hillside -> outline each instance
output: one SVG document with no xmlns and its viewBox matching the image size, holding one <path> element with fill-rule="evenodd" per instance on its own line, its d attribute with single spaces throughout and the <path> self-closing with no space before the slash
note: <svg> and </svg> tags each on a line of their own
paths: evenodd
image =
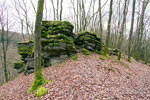
<svg viewBox="0 0 150 100">
<path fill-rule="evenodd" d="M 104 60 L 100 59 L 101 55 L 95 54 L 91 54 L 90 56 L 86 56 L 80 53 L 79 52 L 77 61 L 74 61 L 71 59 L 66 60 L 65 62 L 59 65 L 50 67 L 43 70 L 43 73 L 47 80 L 51 80 L 53 82 L 51 83 L 45 84 L 44 87 L 48 88 L 48 93 L 40 98 L 35 97 L 34 93 L 27 95 L 26 92 L 31 85 L 34 78 L 34 74 L 31 74 L 27 76 L 24 76 L 24 74 L 20 74 L 16 79 L 7 83 L 2 86 L 0 86 L 0 100 L 150 100 L 150 67 L 141 63 L 137 62 L 136 62 L 133 58 L 132 63 L 128 63 L 125 59 L 121 59 L 121 61 L 117 61 L 115 56 L 111 56 L 111 57 Z"/>
<path fill-rule="evenodd" d="M 21 33 L 12 32 L 10 31 L 8 35 L 9 35 L 9 42 L 10 40 L 7 53 L 7 64 L 8 72 L 9 76 L 8 74 L 10 80 L 12 80 L 16 75 L 17 74 L 15 70 L 14 69 L 14 63 L 18 61 L 19 60 L 19 56 L 17 52 L 17 45 L 16 47 L 17 42 L 21 42 L 22 41 L 22 37 Z M 3 62 L 0 58 L 0 69 L 1 69 L 0 72 L 0 85 L 4 83 L 5 82 L 4 79 L 5 81 L 4 75 Z M 0 57 L 1 58 L 3 54 L 2 50 L 1 37 L 1 33 L 0 36 Z M 5 41 L 7 39 L 5 35 L 4 37 Z"/>
</svg>

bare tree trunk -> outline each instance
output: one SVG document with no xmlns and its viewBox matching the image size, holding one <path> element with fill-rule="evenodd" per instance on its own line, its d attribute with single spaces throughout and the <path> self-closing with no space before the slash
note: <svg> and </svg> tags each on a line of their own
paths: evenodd
<svg viewBox="0 0 150 100">
<path fill-rule="evenodd" d="M 25 38 L 23 30 L 24 30 L 23 21 L 21 18 L 21 32 L 23 40 L 24 42 L 25 40 Z"/>
<path fill-rule="evenodd" d="M 59 0 L 57 0 L 57 17 L 56 15 L 58 21 L 59 19 Z"/>
<path fill-rule="evenodd" d="M 112 10 L 113 2 L 113 0 L 111 0 L 110 3 L 109 16 L 107 28 L 107 35 L 106 42 L 106 46 L 109 47 L 110 41 L 110 34 L 111 22 L 112 16 L 112 12 L 113 8 Z"/>
<path fill-rule="evenodd" d="M 123 16 L 123 21 L 121 25 L 121 28 L 119 33 L 121 33 L 119 35 L 118 48 L 121 49 L 122 42 L 123 38 L 123 34 L 125 26 L 126 19 L 127 11 L 127 1 L 129 0 L 125 0 L 125 1 L 124 5 L 125 3 L 124 7 Z"/>
<path fill-rule="evenodd" d="M 45 9 L 45 20 L 47 20 L 47 2 L 45 0 L 45 5 L 44 3 Z"/>
<path fill-rule="evenodd" d="M 61 0 L 61 4 L 60 13 L 60 21 L 62 21 L 62 17 L 63 7 L 63 0 Z"/>
<path fill-rule="evenodd" d="M 103 41 L 103 31 L 102 22 L 102 18 L 101 5 L 101 0 L 99 0 L 99 20 L 100 32 L 100 36 Z"/>
<path fill-rule="evenodd" d="M 143 2 L 141 15 L 140 18 L 140 22 L 139 26 L 140 24 L 138 32 L 138 38 L 137 42 L 138 42 L 137 46 L 138 48 L 137 49 L 136 60 L 139 61 L 141 51 L 140 48 L 141 50 L 141 45 L 143 36 L 144 28 L 144 17 L 146 8 L 149 1 L 147 0 L 148 1 L 144 0 Z"/>
<path fill-rule="evenodd" d="M 7 55 L 7 51 L 6 47 L 7 49 L 4 38 L 5 31 L 4 30 L 4 26 L 2 26 L 2 35 L 1 39 L 2 47 L 3 57 L 4 63 L 3 61 L 4 65 L 4 71 L 5 81 L 8 82 L 8 78 L 7 67 L 7 59 L 6 61 L 7 57 L 6 59 Z"/>
<path fill-rule="evenodd" d="M 21 19 L 21 15 L 20 10 L 17 6 L 17 2 L 18 1 L 14 0 L 12 2 L 16 11 L 16 12 L 18 16 L 14 16 L 16 17 L 20 20 L 21 28 L 21 32 L 23 40 L 25 41 L 25 40 L 24 31 L 23 33 L 24 29 L 24 21 L 22 17 Z M 32 3 L 33 3 L 32 0 L 30 0 Z M 33 9 L 34 9 L 34 5 L 33 4 Z M 36 12 L 35 11 L 35 13 L 36 13 Z"/>
<path fill-rule="evenodd" d="M 34 69 L 35 79 L 32 86 L 31 87 L 27 92 L 27 93 L 31 93 L 35 90 L 41 85 L 45 83 L 46 83 L 46 81 L 43 76 L 42 73 L 41 58 L 41 36 L 40 38 L 41 30 L 41 25 L 42 21 L 43 13 L 44 0 L 38 0 L 38 4 L 36 16 L 35 26 L 34 37 Z"/>
<path fill-rule="evenodd" d="M 79 32 L 79 12 L 78 14 L 79 8 L 79 1 L 77 0 L 77 32 Z"/>
<path fill-rule="evenodd" d="M 52 5 L 53 9 L 54 17 L 53 15 L 55 21 L 56 19 L 56 15 L 55 8 L 53 0 L 51 0 Z"/>
<path fill-rule="evenodd" d="M 132 16 L 131 25 L 129 38 L 128 51 L 128 61 L 131 62 L 131 57 L 130 59 L 131 55 L 131 46 L 132 38 L 133 30 L 134 22 L 135 8 L 136 0 L 133 0 L 132 12 Z"/>
<path fill-rule="evenodd" d="M 32 0 L 30 0 L 30 1 L 32 5 L 32 7 L 36 15 L 36 10 L 34 4 Z"/>
</svg>

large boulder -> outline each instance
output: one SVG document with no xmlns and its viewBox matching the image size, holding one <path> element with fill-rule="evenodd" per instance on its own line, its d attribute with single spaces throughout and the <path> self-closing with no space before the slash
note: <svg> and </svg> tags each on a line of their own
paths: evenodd
<svg viewBox="0 0 150 100">
<path fill-rule="evenodd" d="M 73 54 L 76 53 L 76 48 L 74 44 L 73 31 L 73 26 L 70 22 L 64 21 L 43 21 L 42 23 L 41 36 L 42 56 L 42 65 L 43 67 L 47 67 L 53 65 L 58 64 L 62 62 Z M 22 43 L 18 43 L 18 52 L 21 56 L 22 60 L 24 61 L 25 67 L 25 74 L 29 74 L 33 72 L 34 72 L 34 57 L 33 59 L 34 54 L 34 50 L 33 46 L 34 42 L 30 41 L 31 42 Z M 19 70 L 21 69 L 16 69 Z"/>
<path fill-rule="evenodd" d="M 41 44 L 42 50 L 41 54 L 42 58 L 42 66 L 45 67 L 46 67 L 58 64 L 62 62 L 68 58 L 75 53 L 77 53 L 77 52 L 76 48 L 80 50 L 82 48 L 84 48 L 90 51 L 93 51 L 99 53 L 101 49 L 101 41 L 95 34 L 88 32 L 81 32 L 81 33 L 77 35 L 73 34 L 73 26 L 70 22 L 64 21 L 44 21 L 42 22 L 41 35 Z M 18 70 L 18 72 L 22 72 L 22 68 L 24 71 L 24 72 L 26 75 L 31 73 L 34 72 L 34 43 L 33 41 L 29 41 L 29 42 L 22 43 L 18 43 L 18 52 L 21 56 L 21 60 L 22 60 L 25 67 L 20 66 L 22 65 L 17 64 L 14 68 Z"/>
<path fill-rule="evenodd" d="M 94 51 L 99 53 L 102 47 L 101 39 L 96 36 L 96 34 L 88 32 L 84 31 L 86 32 L 80 32 L 75 41 L 75 43 L 78 49 L 79 48 L 84 48 L 90 51 Z"/>
<path fill-rule="evenodd" d="M 42 24 L 41 37 L 44 38 L 49 38 L 49 35 L 52 35 L 63 34 L 69 37 L 73 37 L 73 29 L 74 27 L 70 22 L 66 21 L 43 21 Z"/>
</svg>

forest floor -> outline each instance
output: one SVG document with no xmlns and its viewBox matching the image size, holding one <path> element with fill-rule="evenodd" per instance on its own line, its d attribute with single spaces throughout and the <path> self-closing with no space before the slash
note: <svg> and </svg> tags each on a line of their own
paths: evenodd
<svg viewBox="0 0 150 100">
<path fill-rule="evenodd" d="M 42 98 L 37 98 L 34 93 L 27 95 L 26 91 L 28 90 L 32 83 L 34 78 L 34 74 L 31 74 L 27 76 L 24 76 L 24 74 L 20 74 L 16 79 L 7 83 L 2 86 L 0 86 L 0 100 L 150 100 L 150 67 L 139 62 L 137 62 L 133 59 L 132 58 L 132 63 L 128 63 L 125 59 L 121 59 L 121 61 L 116 61 L 117 58 L 113 56 L 104 60 L 99 59 L 103 56 L 101 56 L 96 54 L 91 54 L 90 56 L 86 56 L 82 54 L 80 54 L 79 52 L 77 61 L 74 61 L 70 59 L 67 60 L 63 63 L 59 65 L 43 69 L 43 73 L 46 79 L 52 81 L 52 83 L 50 83 L 43 85 L 44 87 L 48 88 L 48 93 L 41 97 Z"/>
</svg>

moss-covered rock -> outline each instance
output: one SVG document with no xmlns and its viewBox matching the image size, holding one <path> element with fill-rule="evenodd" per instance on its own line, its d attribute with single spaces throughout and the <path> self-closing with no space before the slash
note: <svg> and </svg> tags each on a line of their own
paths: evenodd
<svg viewBox="0 0 150 100">
<path fill-rule="evenodd" d="M 81 50 L 84 55 L 90 55 L 90 53 L 87 49 L 83 48 Z"/>
<path fill-rule="evenodd" d="M 41 40 L 42 46 L 42 55 L 43 59 L 47 59 L 44 62 L 44 66 L 48 66 L 58 64 L 56 63 L 60 63 L 62 62 L 66 59 L 71 55 L 75 53 L 76 53 L 76 48 L 74 42 L 72 38 L 62 34 L 59 34 L 55 35 L 49 35 L 49 39 L 43 39 Z"/>
<path fill-rule="evenodd" d="M 101 40 L 101 39 L 96 36 L 96 34 L 88 32 L 84 31 L 86 32 L 80 32 L 78 36 L 75 41 L 75 45 L 76 44 L 78 48 L 84 48 L 90 51 L 100 52 L 101 48 L 102 48 L 101 43 L 102 45 Z"/>
<path fill-rule="evenodd" d="M 72 59 L 76 61 L 78 59 L 78 55 L 76 54 L 75 53 L 72 57 Z"/>
<path fill-rule="evenodd" d="M 42 40 L 41 38 L 42 54 L 42 65 L 43 67 L 47 67 L 53 65 L 58 64 L 62 62 L 69 57 L 77 51 L 74 42 L 73 26 L 70 22 L 64 21 L 43 21 L 42 24 L 41 34 Z M 34 53 L 34 47 L 33 49 L 34 42 L 29 41 L 31 42 L 22 43 L 18 43 L 18 52 L 21 56 L 23 61 L 24 61 L 25 67 L 25 73 L 26 75 L 31 73 L 34 72 L 34 57 L 33 59 Z"/>
<path fill-rule="evenodd" d="M 17 44 L 18 48 L 18 53 L 22 56 L 22 60 L 25 61 L 26 64 L 26 58 L 28 57 L 32 58 L 34 53 L 32 52 L 34 52 L 33 43 L 32 41 L 28 41 L 30 42 L 19 43 Z"/>
<path fill-rule="evenodd" d="M 63 34 L 70 37 L 70 36 L 73 37 L 73 29 L 74 27 L 70 22 L 66 21 L 43 21 L 42 24 L 41 37 L 44 38 L 49 38 L 49 35 Z"/>
<path fill-rule="evenodd" d="M 18 73 L 20 73 L 24 72 L 25 68 L 25 65 L 23 61 L 19 61 L 21 62 L 14 63 L 14 69 L 16 69 Z"/>
<path fill-rule="evenodd" d="M 41 52 L 42 60 L 42 65 L 43 67 L 47 67 L 53 65 L 58 64 L 62 62 L 72 55 L 76 54 L 78 50 L 79 51 L 82 50 L 82 51 L 85 55 L 89 55 L 91 51 L 99 53 L 102 47 L 101 45 L 102 45 L 100 38 L 97 37 L 96 34 L 88 32 L 82 32 L 77 35 L 73 34 L 73 26 L 70 22 L 64 21 L 44 21 L 42 22 L 41 33 L 41 37 L 42 54 Z M 26 75 L 31 73 L 34 72 L 34 46 L 33 48 L 34 44 L 33 40 L 25 43 L 18 43 L 18 52 L 21 56 L 23 58 L 20 58 L 24 61 L 25 67 L 25 71 L 24 71 Z M 76 60 L 78 56 L 74 56 L 75 61 Z M 83 48 L 85 49 L 82 49 Z"/>
</svg>

